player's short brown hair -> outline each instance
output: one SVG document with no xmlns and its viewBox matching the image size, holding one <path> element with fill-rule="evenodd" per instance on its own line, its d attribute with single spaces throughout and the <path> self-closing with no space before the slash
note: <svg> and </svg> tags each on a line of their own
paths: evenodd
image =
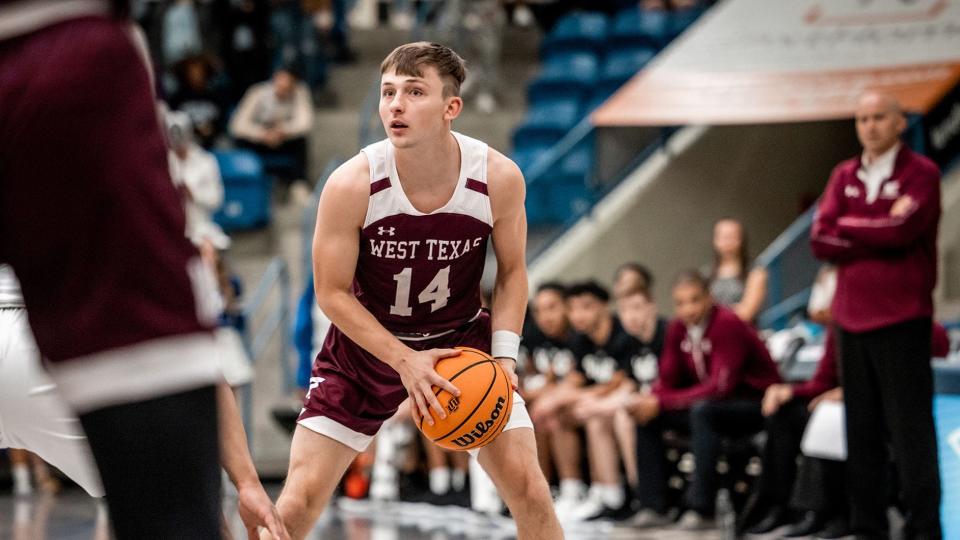
<svg viewBox="0 0 960 540">
<path fill-rule="evenodd" d="M 422 68 L 426 66 L 434 66 L 444 83 L 443 92 L 444 97 L 459 96 L 461 87 L 466 75 L 465 61 L 453 49 L 438 43 L 422 41 L 402 45 L 393 50 L 383 61 L 381 65 L 381 75 L 394 68 L 397 74 L 418 77 L 423 77 Z"/>
<path fill-rule="evenodd" d="M 653 301 L 653 297 L 648 287 L 637 284 L 629 287 L 624 290 L 617 296 L 617 300 L 625 299 L 635 295 L 641 295 L 646 301 L 651 302 Z"/>
</svg>

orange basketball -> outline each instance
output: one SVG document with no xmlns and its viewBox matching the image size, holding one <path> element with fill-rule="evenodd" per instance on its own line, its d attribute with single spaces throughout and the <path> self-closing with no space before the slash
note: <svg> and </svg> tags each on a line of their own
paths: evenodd
<svg viewBox="0 0 960 540">
<path fill-rule="evenodd" d="M 506 373 L 498 362 L 485 353 L 468 347 L 456 347 L 461 350 L 460 356 L 439 360 L 435 370 L 461 391 L 460 398 L 455 398 L 446 391 L 434 386 L 434 391 L 440 403 L 448 411 L 444 420 L 438 419 L 434 410 L 429 409 L 435 423 L 431 426 L 421 419 L 419 427 L 425 436 L 441 447 L 452 450 L 468 450 L 481 447 L 491 442 L 502 430 L 509 418 L 512 408 L 513 392 L 511 383 Z"/>
</svg>

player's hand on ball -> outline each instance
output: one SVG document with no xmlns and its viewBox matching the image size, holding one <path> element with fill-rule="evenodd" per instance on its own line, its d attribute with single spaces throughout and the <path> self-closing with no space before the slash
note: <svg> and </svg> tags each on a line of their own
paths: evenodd
<svg viewBox="0 0 960 540">
<path fill-rule="evenodd" d="M 265 528 L 269 534 L 268 538 L 275 540 L 289 540 L 290 538 L 282 519 L 278 512 L 260 484 L 238 487 L 238 503 L 240 516 L 248 535 L 248 540 L 258 540 L 262 537 L 258 531 L 261 527 Z"/>
<path fill-rule="evenodd" d="M 429 412 L 429 407 L 433 408 L 440 419 L 446 418 L 446 412 L 434 393 L 433 386 L 438 387 L 456 396 L 460 396 L 460 391 L 451 383 L 439 375 L 433 368 L 440 359 L 458 356 L 460 351 L 453 349 L 431 349 L 424 351 L 412 351 L 400 360 L 396 367 L 402 382 L 413 402 L 415 413 L 420 415 L 430 425 L 435 424 Z"/>
</svg>

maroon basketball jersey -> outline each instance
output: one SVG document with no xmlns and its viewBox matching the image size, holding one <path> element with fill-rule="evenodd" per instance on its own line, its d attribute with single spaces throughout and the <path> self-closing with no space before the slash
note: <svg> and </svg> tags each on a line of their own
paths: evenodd
<svg viewBox="0 0 960 540">
<path fill-rule="evenodd" d="M 371 186 L 367 212 L 360 240 L 360 249 L 354 284 L 355 293 L 362 304 L 390 331 L 398 334 L 431 335 L 451 330 L 476 317 L 480 307 L 480 282 L 484 267 L 487 241 L 492 229 L 492 215 L 487 188 L 487 144 L 454 132 L 461 151 L 461 167 L 454 194 L 444 206 L 428 214 L 419 211 L 410 203 L 399 181 L 392 142 L 384 140 L 362 149 L 369 162 Z"/>
</svg>

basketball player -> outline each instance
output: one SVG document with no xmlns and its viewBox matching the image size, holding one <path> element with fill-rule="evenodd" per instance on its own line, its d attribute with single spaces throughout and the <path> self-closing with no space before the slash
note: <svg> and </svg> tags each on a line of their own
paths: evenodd
<svg viewBox="0 0 960 540">
<path fill-rule="evenodd" d="M 379 113 L 389 138 L 368 147 L 333 173 L 321 196 L 313 247 L 314 273 L 318 302 L 333 323 L 314 365 L 309 392 L 292 443 L 289 474 L 277 507 L 294 538 L 304 538 L 327 503 L 344 470 L 409 394 L 415 414 L 432 423 L 428 408 L 444 419 L 444 412 L 430 386 L 436 386 L 458 395 L 460 391 L 433 370 L 438 360 L 458 354 L 452 347 L 463 344 L 493 353 L 516 385 L 515 365 L 526 302 L 524 179 L 514 163 L 482 142 L 450 131 L 464 104 L 458 94 L 465 74 L 464 61 L 448 47 L 422 41 L 398 47 L 382 62 Z M 532 425 L 522 399 L 515 393 L 511 417 L 500 436 L 476 453 L 515 518 L 521 539 L 562 537 L 545 479 L 538 465 Z M 487 240 L 491 235 L 498 265 L 491 314 L 480 310 L 480 286 Z"/>
<path fill-rule="evenodd" d="M 8 266 L 0 265 L 0 448 L 28 449 L 56 467 L 93 497 L 104 497 L 103 487 L 95 467 L 87 440 L 76 417 L 60 397 L 55 384 L 41 367 L 40 356 L 27 322 L 27 317 L 16 278 Z M 221 383 L 216 391 L 220 411 L 221 461 L 237 491 L 240 515 L 248 531 L 255 531 L 258 525 L 267 525 L 277 539 L 287 538 L 280 519 L 261 485 L 247 448 L 245 433 L 232 392 L 226 383 Z"/>
<path fill-rule="evenodd" d="M 78 415 L 99 470 L 117 538 L 219 538 L 220 508 L 216 382 L 221 377 L 210 327 L 215 314 L 204 309 L 200 300 L 212 284 L 203 283 L 200 258 L 184 236 L 184 213 L 167 169 L 166 150 L 157 117 L 149 72 L 127 17 L 130 5 L 124 0 L 24 0 L 0 2 L 0 197 L 0 261 L 9 263 L 18 274 L 32 331 L 62 398 Z"/>
</svg>

